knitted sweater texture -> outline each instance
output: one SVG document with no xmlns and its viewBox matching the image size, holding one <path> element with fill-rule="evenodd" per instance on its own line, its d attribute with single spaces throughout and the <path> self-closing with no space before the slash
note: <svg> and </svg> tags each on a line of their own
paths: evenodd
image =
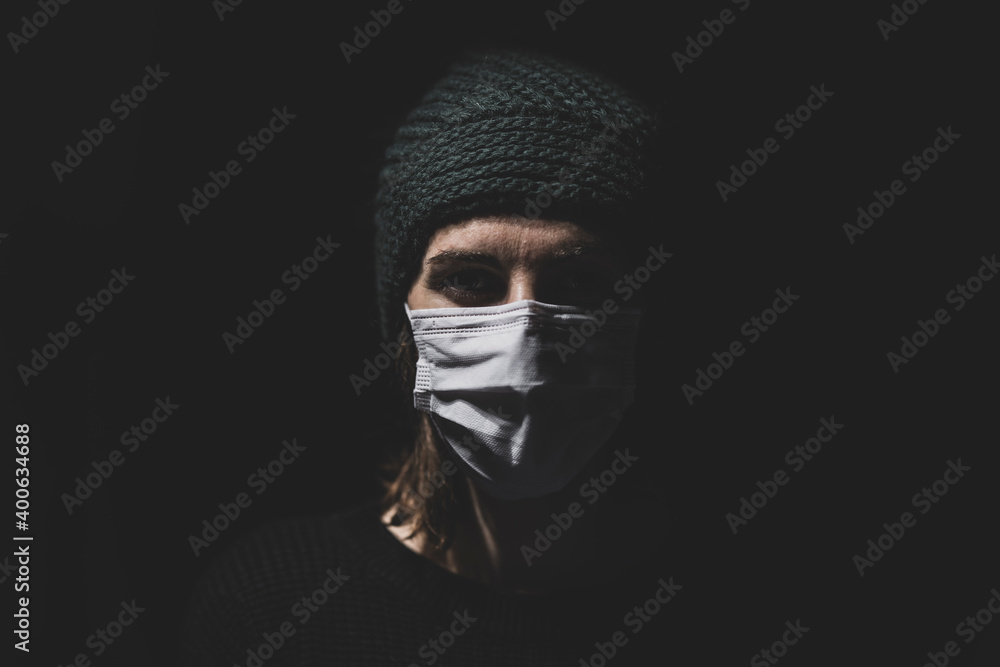
<svg viewBox="0 0 1000 667">
<path fill-rule="evenodd" d="M 595 652 L 595 641 L 609 639 L 608 612 L 620 619 L 620 607 L 612 588 L 593 586 L 544 595 L 501 594 L 482 584 L 455 575 L 402 546 L 380 522 L 377 505 L 371 502 L 333 516 L 285 520 L 260 527 L 219 557 L 207 570 L 198 586 L 182 631 L 179 665 L 190 667 L 353 665 L 378 666 L 460 665 L 470 667 L 501 665 L 577 665 Z M 614 658 L 614 665 L 649 664 L 634 652 Z"/>
</svg>

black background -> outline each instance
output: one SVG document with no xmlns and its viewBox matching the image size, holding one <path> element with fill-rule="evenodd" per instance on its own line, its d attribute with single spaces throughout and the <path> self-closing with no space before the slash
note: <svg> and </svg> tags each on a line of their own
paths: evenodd
<svg viewBox="0 0 1000 667">
<path fill-rule="evenodd" d="M 949 639 L 961 642 L 957 665 L 998 664 L 1000 620 L 966 646 L 953 629 L 999 586 L 995 444 L 998 282 L 990 282 L 959 312 L 944 297 L 998 250 L 991 190 L 995 176 L 989 18 L 976 9 L 928 1 L 885 41 L 876 23 L 893 12 L 889 2 L 852 5 L 752 1 L 745 12 L 727 2 L 668 5 L 589 0 L 552 31 L 544 13 L 559 4 L 411 2 L 348 64 L 338 46 L 385 3 L 244 2 L 220 19 L 211 3 L 70 2 L 16 53 L 3 45 L 6 140 L 0 268 L 3 273 L 4 430 L 11 459 L 15 423 L 31 425 L 31 664 L 66 664 L 132 598 L 147 610 L 94 664 L 171 665 L 182 611 L 198 575 L 215 555 L 267 519 L 344 509 L 377 492 L 378 431 L 398 413 L 398 390 L 385 374 L 358 395 L 348 379 L 380 351 L 374 304 L 370 220 L 378 163 L 389 131 L 459 49 L 491 38 L 569 55 L 622 81 L 662 113 L 670 150 L 659 218 L 643 222 L 648 242 L 675 254 L 643 290 L 651 306 L 642 337 L 640 402 L 632 409 L 647 431 L 634 445 L 668 497 L 668 512 L 650 512 L 648 528 L 667 532 L 661 571 L 686 587 L 674 603 L 615 660 L 652 664 L 742 664 L 779 637 L 785 621 L 799 618 L 812 630 L 781 664 L 922 664 Z M 734 537 L 724 518 L 747 496 L 831 415 L 846 428 Z M 197 558 L 186 540 L 294 437 L 308 450 Z M 862 578 L 851 560 L 957 458 L 973 469 Z M 182 406 L 70 516 L 60 497 L 119 445 L 119 434 L 151 415 L 156 397 Z M 786 286 L 801 299 L 691 406 L 680 390 L 734 339 Z M 221 336 L 274 288 L 284 289 L 287 301 L 231 355 Z M 851 245 L 842 227 L 897 177 L 906 181 L 907 193 Z M 896 374 L 885 356 L 940 307 L 953 319 Z M 724 203 L 714 185 L 769 136 L 782 148 Z M 72 318 L 83 330 L 26 387 L 16 369 Z M 737 19 L 680 74 L 670 55 L 727 7 Z M 244 170 L 187 225 L 177 208 L 232 158 Z M 60 183 L 50 166 L 106 116 L 117 128 Z M 250 165 L 236 154 L 236 145 L 268 123 L 274 106 L 297 116 Z M 341 247 L 294 293 L 279 278 L 327 235 Z M 89 325 L 74 310 L 124 266 L 136 279 Z M 932 144 L 940 126 L 962 137 L 914 184 L 900 170 L 902 163 Z M 822 84 L 834 94 L 792 138 L 783 139 L 773 125 Z M 108 106 L 157 64 L 170 75 L 123 121 Z M 20 0 L 4 5 L 0 28 L 15 32 L 38 5 Z M 10 576 L 0 584 L 12 610 L 17 596 Z"/>
</svg>

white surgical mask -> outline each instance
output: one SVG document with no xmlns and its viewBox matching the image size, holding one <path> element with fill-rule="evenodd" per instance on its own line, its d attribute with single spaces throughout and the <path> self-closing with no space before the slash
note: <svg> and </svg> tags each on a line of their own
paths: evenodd
<svg viewBox="0 0 1000 667">
<path fill-rule="evenodd" d="M 441 437 L 455 452 L 464 468 L 485 492 L 499 499 L 536 497 L 562 489 L 610 437 L 633 399 L 635 346 L 639 320 L 639 309 L 620 309 L 610 316 L 602 311 L 523 300 L 501 306 L 407 310 L 418 352 L 414 407 L 427 412 Z"/>
</svg>

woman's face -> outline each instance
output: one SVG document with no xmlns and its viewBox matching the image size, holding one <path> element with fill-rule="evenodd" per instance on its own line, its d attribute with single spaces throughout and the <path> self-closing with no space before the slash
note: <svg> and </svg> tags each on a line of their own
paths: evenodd
<svg viewBox="0 0 1000 667">
<path fill-rule="evenodd" d="M 573 223 L 535 220 L 521 217 L 484 217 L 474 218 L 439 229 L 431 238 L 421 264 L 421 269 L 408 294 L 408 304 L 411 309 L 494 306 L 528 299 L 552 304 L 597 307 L 606 299 L 614 296 L 612 287 L 625 271 L 611 249 L 592 233 Z"/>
</svg>

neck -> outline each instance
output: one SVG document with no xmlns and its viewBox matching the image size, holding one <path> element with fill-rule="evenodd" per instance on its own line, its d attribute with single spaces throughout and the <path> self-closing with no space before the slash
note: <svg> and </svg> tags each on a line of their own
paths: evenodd
<svg viewBox="0 0 1000 667">
<path fill-rule="evenodd" d="M 458 524 L 452 545 L 445 551 L 435 550 L 421 534 L 406 538 L 412 528 L 406 525 L 388 528 L 405 546 L 458 575 L 501 590 L 531 594 L 613 576 L 637 556 L 636 550 L 651 532 L 639 528 L 631 521 L 639 517 L 635 512 L 623 512 L 623 508 L 608 499 L 589 505 L 581 501 L 574 487 L 544 497 L 509 501 L 497 500 L 482 492 L 466 478 L 473 510 Z M 393 507 L 382 519 L 387 525 L 395 512 Z M 574 502 L 577 516 L 572 516 L 570 510 Z"/>
</svg>

